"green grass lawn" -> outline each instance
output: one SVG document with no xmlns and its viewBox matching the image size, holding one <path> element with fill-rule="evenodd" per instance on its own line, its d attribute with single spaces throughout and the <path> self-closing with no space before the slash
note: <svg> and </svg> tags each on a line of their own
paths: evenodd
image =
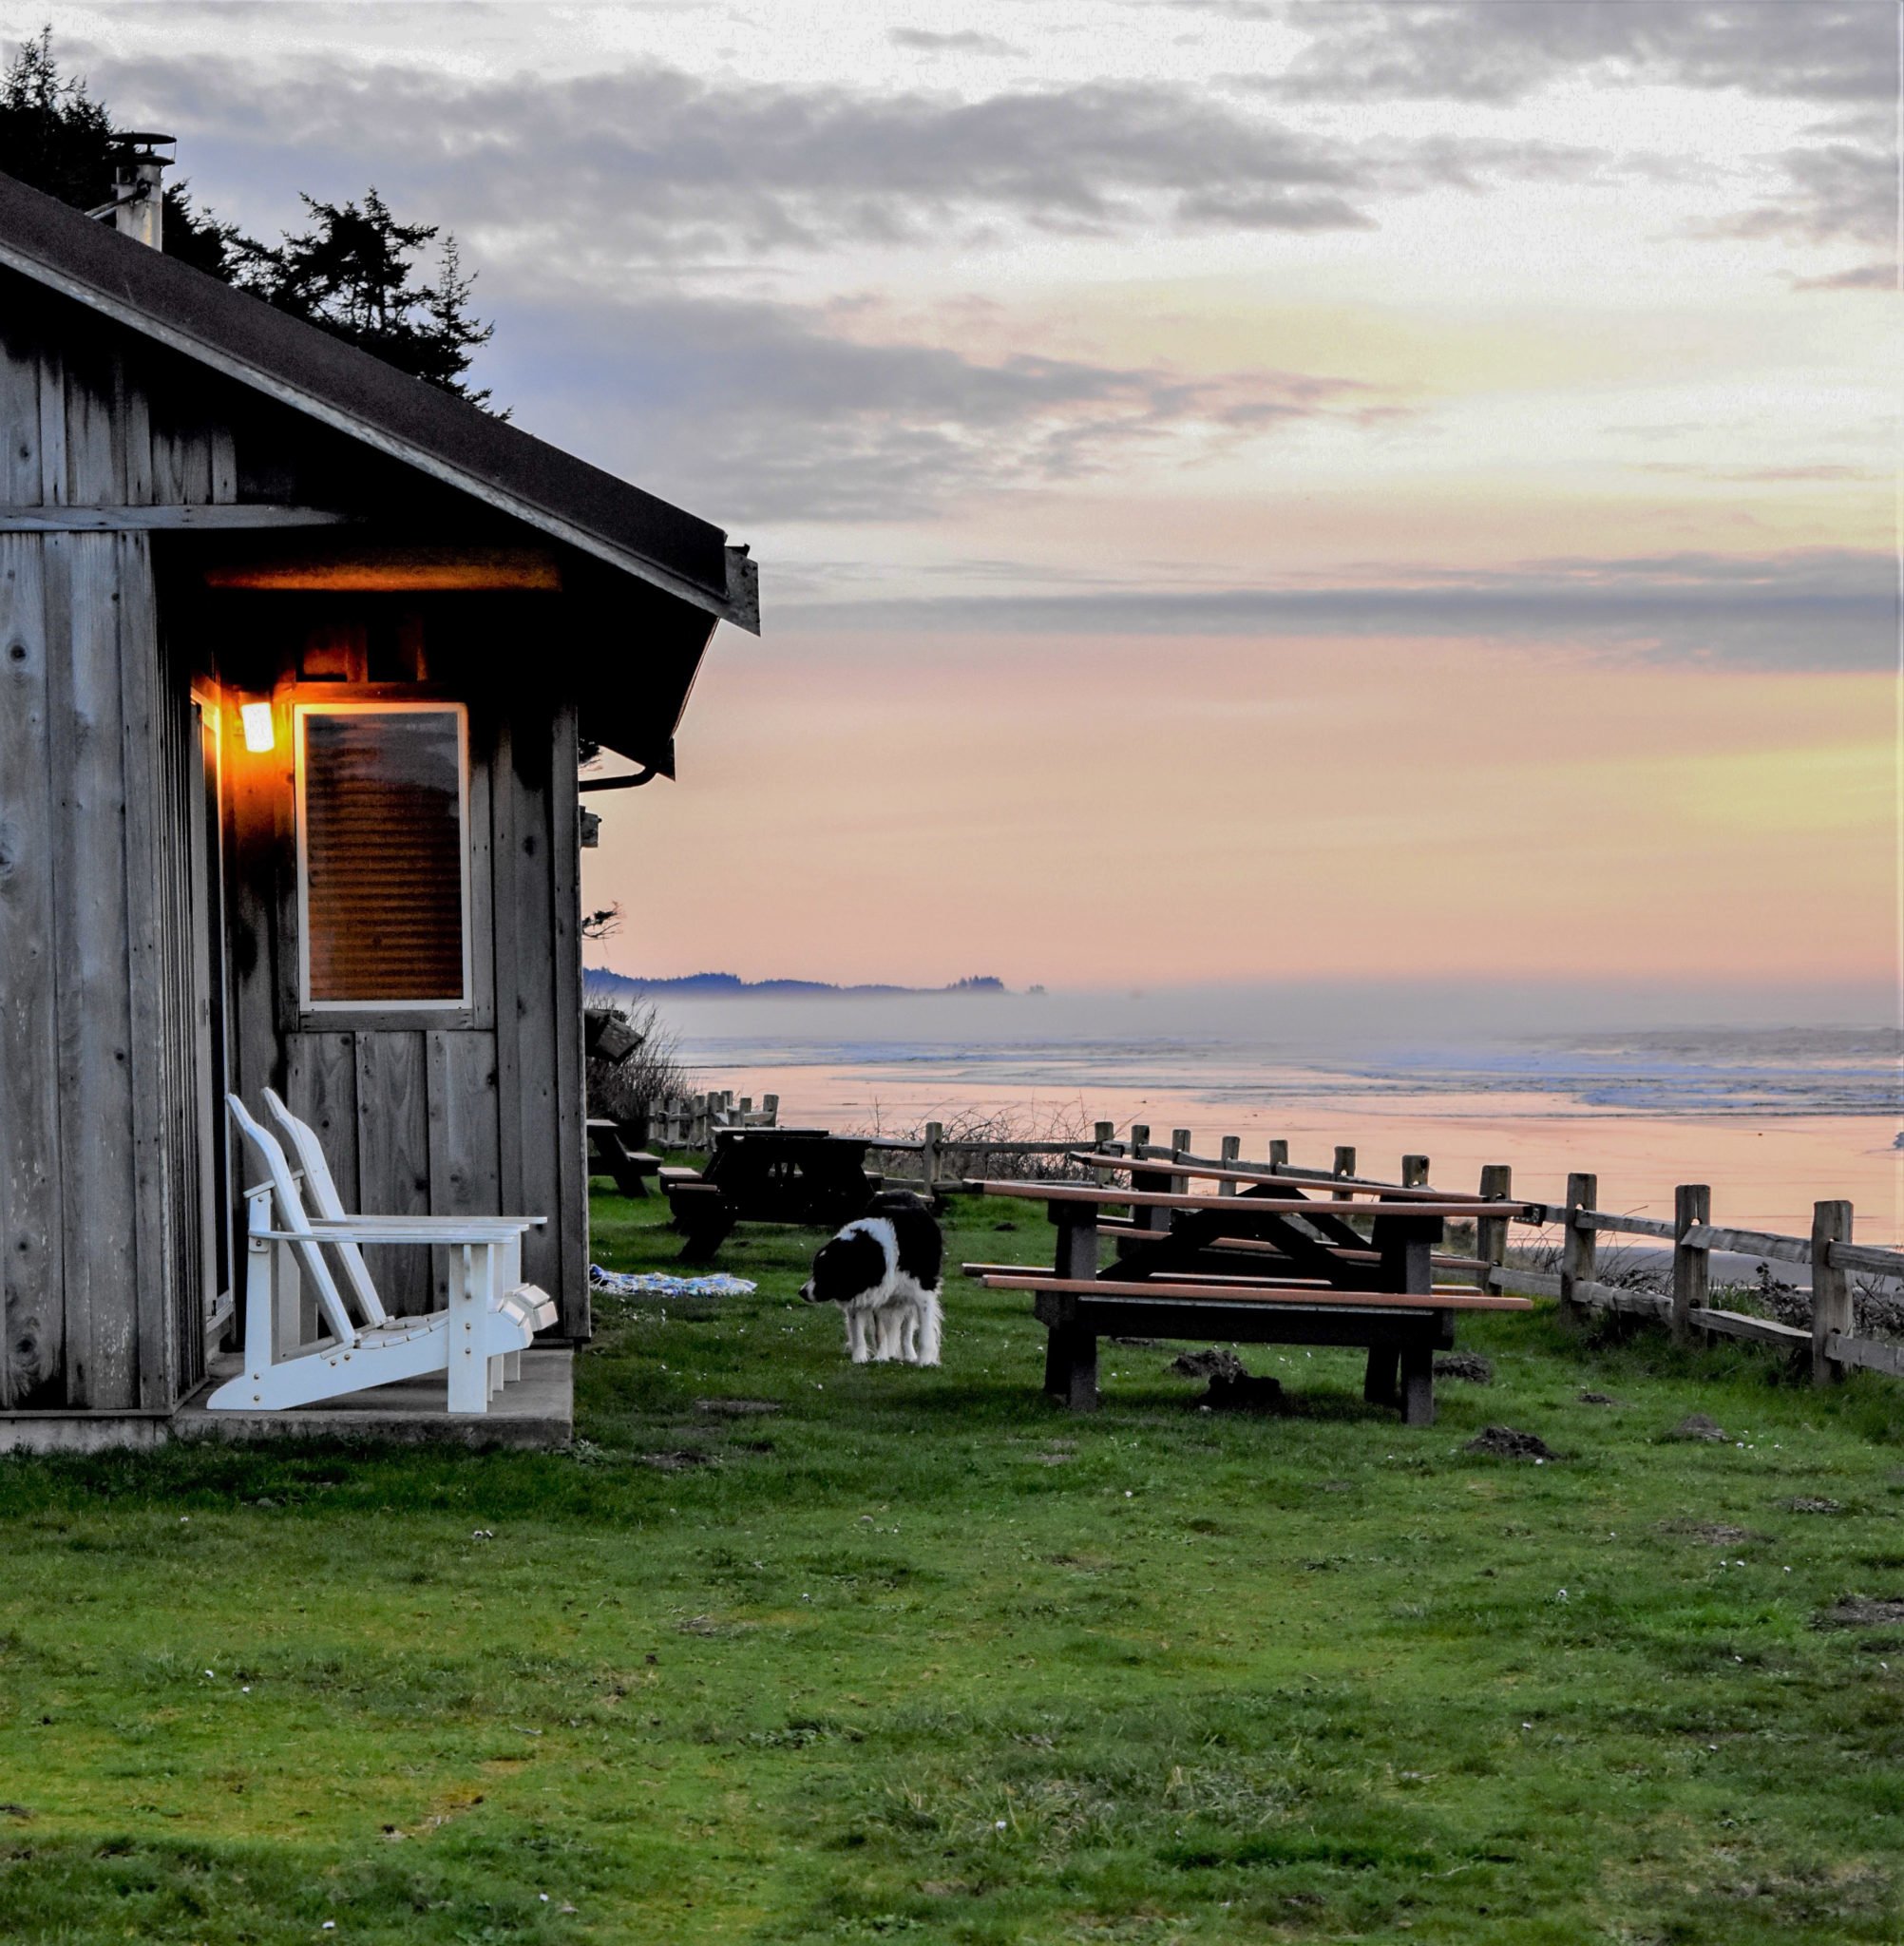
<svg viewBox="0 0 1904 1946">
<path fill-rule="evenodd" d="M 1494 1385 L 1442 1384 L 1440 1423 L 1416 1432 L 1363 1405 L 1353 1354 L 1246 1351 L 1292 1390 L 1286 1418 L 1204 1414 L 1160 1347 L 1106 1346 L 1104 1411 L 1074 1419 L 1038 1396 L 1042 1338 L 1024 1299 L 948 1279 L 946 1364 L 939 1371 L 847 1365 L 837 1313 L 794 1300 L 813 1234 L 748 1230 L 723 1254 L 759 1293 L 694 1309 L 610 1303 L 578 1372 L 578 1449 L 562 1456 L 328 1448 L 0 1462 L 0 1940 L 11 1941 L 1395 1940 L 1483 1942 L 1895 1940 L 1904 1936 L 1904 1622 L 1819 1626 L 1843 1597 L 1904 1595 L 1904 1385 L 1865 1376 L 1828 1395 L 1789 1381 L 1755 1348 L 1681 1357 L 1653 1335 L 1582 1343 L 1544 1311 L 1465 1322 L 1462 1343 L 1496 1361 Z M 1036 1205 L 960 1204 L 949 1226 L 952 1256 L 1044 1258 L 1051 1239 Z M 597 1199 L 597 1256 L 620 1269 L 666 1262 L 665 1206 Z M 1538 1432 L 1561 1458 L 1543 1466 L 1472 1457 L 1464 1443 L 1489 1421 Z M 1663 1437 L 1695 1409 L 1727 1428 L 1723 1445 Z M 712 1415 L 707 1399 L 771 1402 L 773 1413 Z"/>
</svg>

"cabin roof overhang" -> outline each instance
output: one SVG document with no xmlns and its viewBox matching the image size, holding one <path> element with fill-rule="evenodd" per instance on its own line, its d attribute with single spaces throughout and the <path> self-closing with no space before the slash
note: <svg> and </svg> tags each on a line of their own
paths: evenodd
<svg viewBox="0 0 1904 1946">
<path fill-rule="evenodd" d="M 759 624 L 756 569 L 744 547 L 730 546 L 722 530 L 328 334 L 128 238 L 0 173 L 0 264 L 243 386 L 248 387 L 699 611 L 757 635 Z"/>
</svg>

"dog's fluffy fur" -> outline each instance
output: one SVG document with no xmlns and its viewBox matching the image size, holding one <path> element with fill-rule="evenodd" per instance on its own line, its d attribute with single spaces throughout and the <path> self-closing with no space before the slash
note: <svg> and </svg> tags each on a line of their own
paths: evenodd
<svg viewBox="0 0 1904 1946">
<path fill-rule="evenodd" d="M 809 1302 L 836 1302 L 844 1308 L 848 1354 L 854 1363 L 899 1361 L 924 1365 L 939 1364 L 942 1335 L 942 1286 L 943 1247 L 938 1224 L 920 1197 L 888 1192 L 876 1206 L 876 1212 L 848 1224 L 816 1253 L 811 1275 L 800 1293 Z"/>
</svg>

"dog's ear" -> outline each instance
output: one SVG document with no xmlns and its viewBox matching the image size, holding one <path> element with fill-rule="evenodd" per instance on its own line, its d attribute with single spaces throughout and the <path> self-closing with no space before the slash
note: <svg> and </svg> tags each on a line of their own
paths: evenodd
<svg viewBox="0 0 1904 1946">
<path fill-rule="evenodd" d="M 883 1284 L 885 1274 L 885 1253 L 877 1239 L 860 1231 L 838 1236 L 824 1245 L 815 1256 L 810 1285 L 813 1301 L 847 1302 Z"/>
</svg>

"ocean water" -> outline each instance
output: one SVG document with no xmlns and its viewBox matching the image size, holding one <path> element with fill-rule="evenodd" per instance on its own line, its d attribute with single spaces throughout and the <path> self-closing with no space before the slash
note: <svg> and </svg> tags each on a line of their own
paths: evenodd
<svg viewBox="0 0 1904 1946">
<path fill-rule="evenodd" d="M 1326 1168 L 1338 1144 L 1354 1145 L 1361 1171 L 1390 1175 L 1405 1153 L 1427 1154 L 1438 1185 L 1473 1188 L 1484 1164 L 1510 1164 L 1518 1192 L 1557 1201 L 1571 1171 L 1596 1173 L 1600 1207 L 1670 1217 L 1675 1183 L 1709 1184 L 1717 1223 L 1806 1234 L 1816 1199 L 1850 1198 L 1860 1241 L 1904 1242 L 1904 1120 L 1897 1030 L 1852 1024 L 1532 1024 L 1502 1007 L 1497 1024 L 1441 1017 L 1344 1021 L 1171 997 L 1129 996 L 1102 1004 L 1053 997 L 999 1001 L 675 1003 L 669 1017 L 703 1086 L 781 1097 L 783 1122 L 904 1133 L 927 1119 L 1005 1111 L 1038 1123 L 1148 1122 L 1158 1141 L 1187 1127 L 1199 1153 L 1215 1154 L 1223 1135 L 1239 1135 L 1246 1157 L 1262 1158 L 1272 1136 L 1289 1140 L 1292 1161 Z"/>
</svg>

